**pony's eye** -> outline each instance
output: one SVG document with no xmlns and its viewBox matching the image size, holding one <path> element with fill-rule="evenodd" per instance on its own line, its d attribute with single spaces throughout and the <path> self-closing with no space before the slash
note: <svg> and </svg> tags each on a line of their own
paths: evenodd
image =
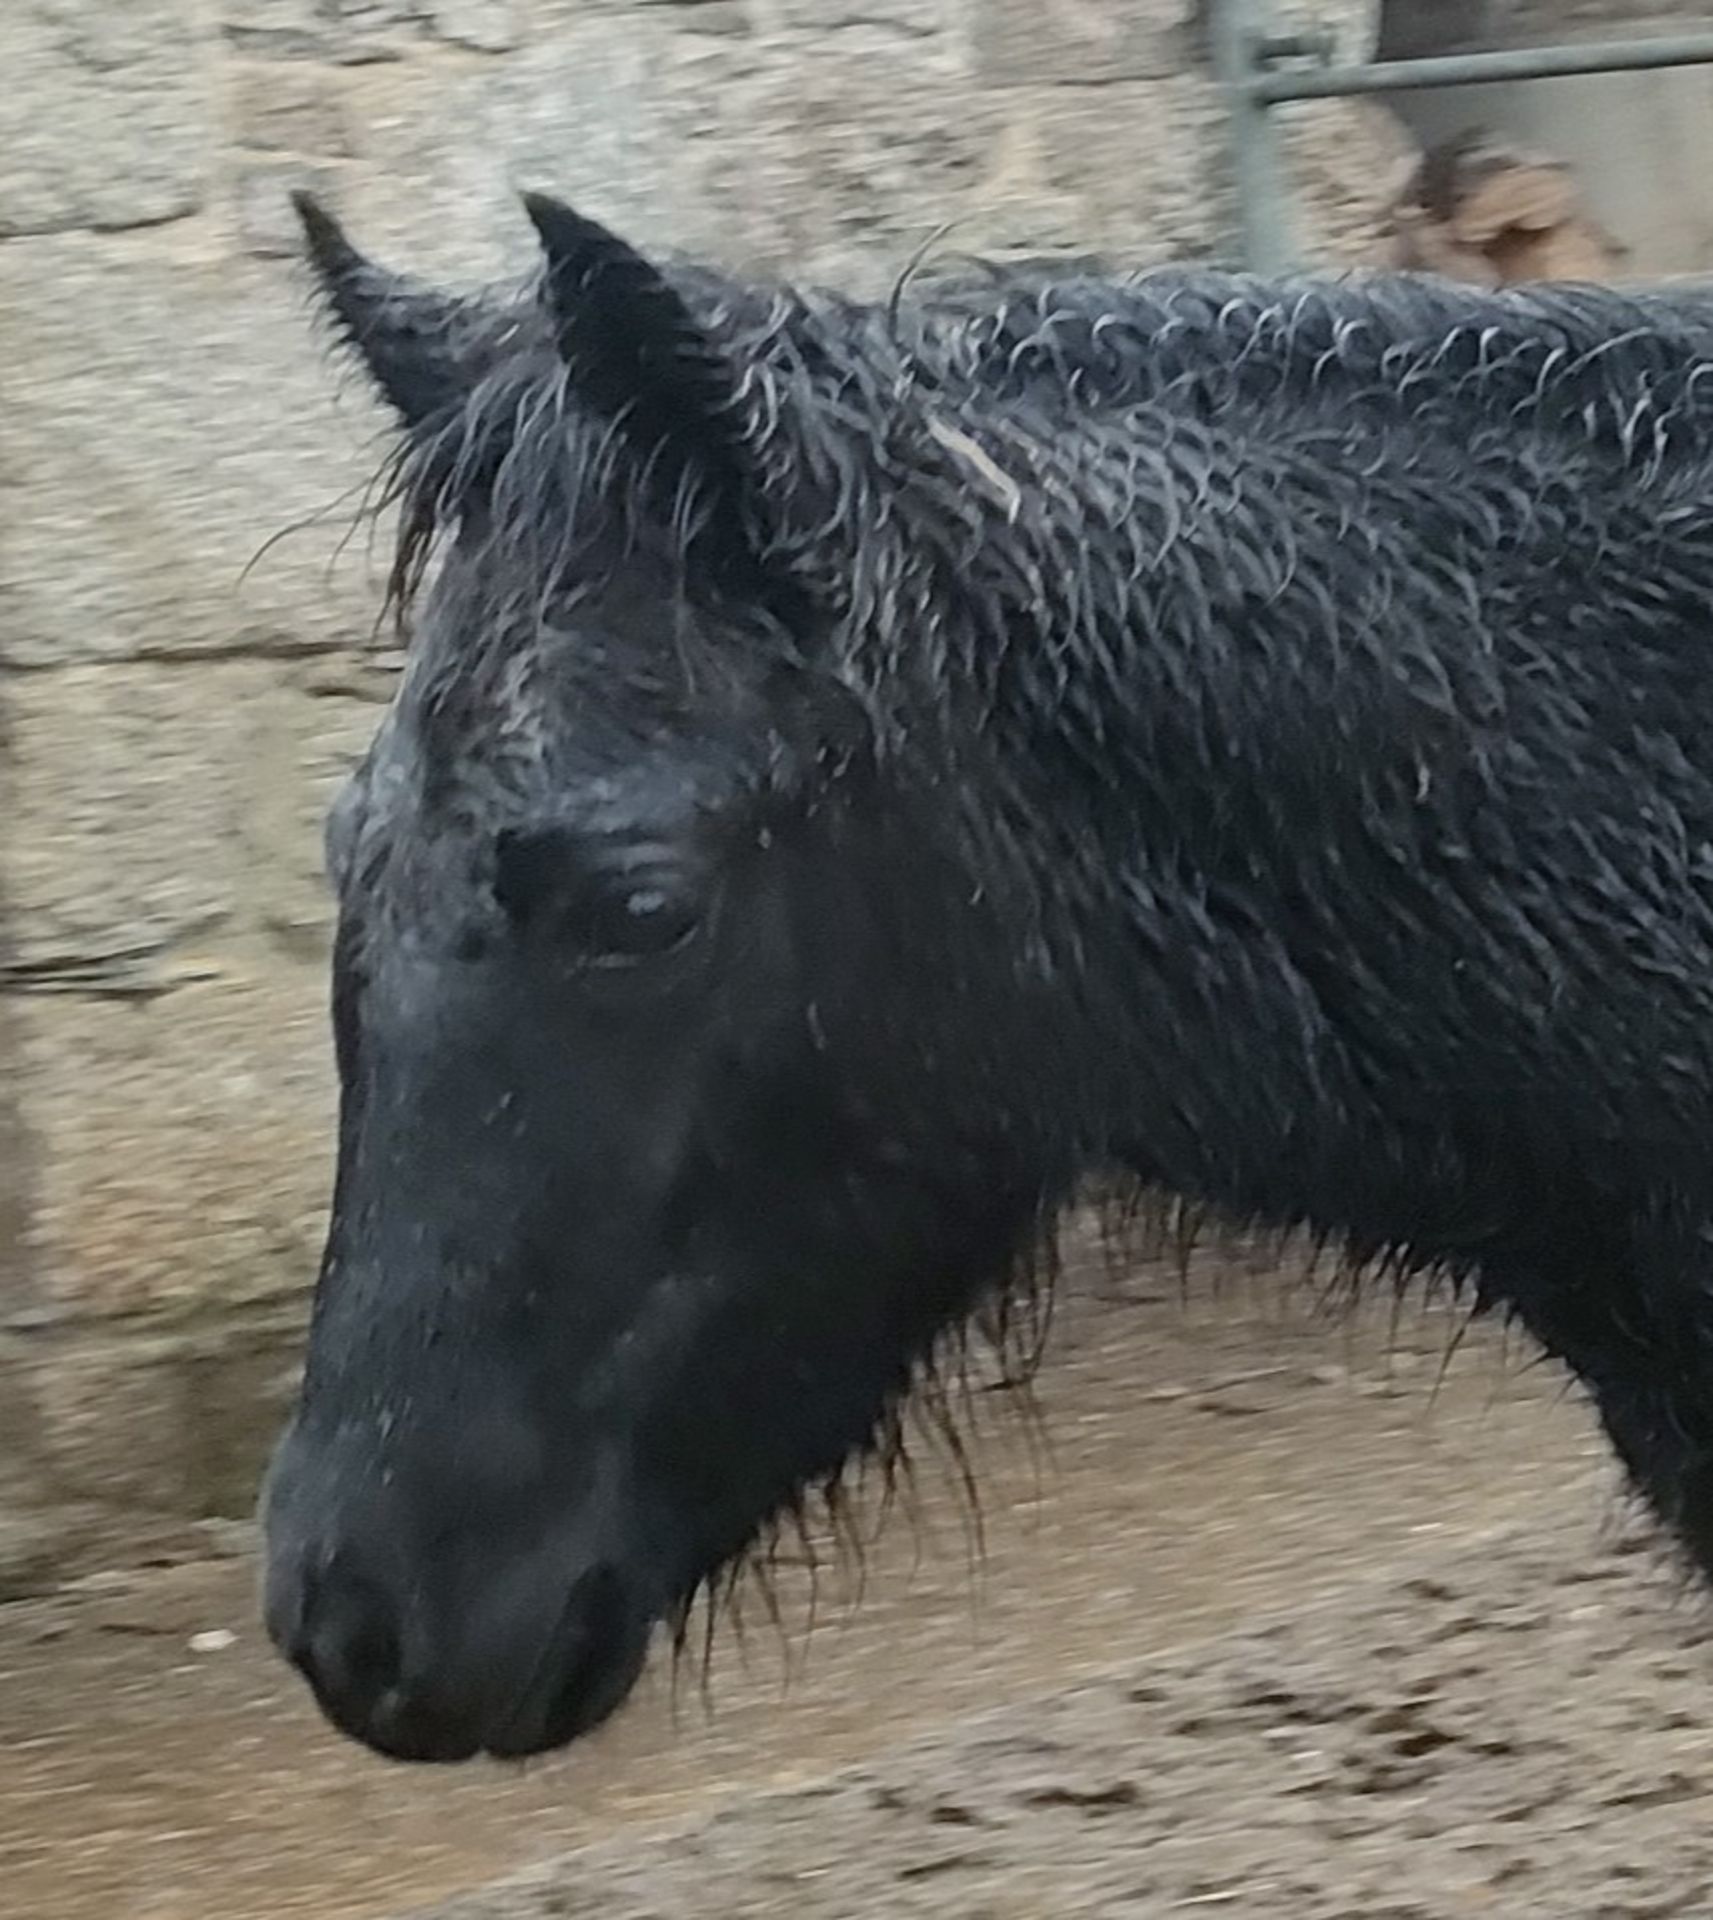
<svg viewBox="0 0 1713 1920">
<path fill-rule="evenodd" d="M 698 906 L 655 876 L 593 872 L 557 832 L 506 831 L 497 841 L 493 889 L 497 903 L 514 924 L 554 944 L 569 965 L 613 968 L 631 965 L 684 946 L 694 934 L 701 920 Z"/>
<path fill-rule="evenodd" d="M 586 961 L 599 966 L 622 966 L 681 947 L 694 935 L 699 918 L 690 905 L 656 886 L 645 884 L 627 888 L 613 888 L 584 903 L 584 915 L 573 913 L 565 930 Z"/>
</svg>

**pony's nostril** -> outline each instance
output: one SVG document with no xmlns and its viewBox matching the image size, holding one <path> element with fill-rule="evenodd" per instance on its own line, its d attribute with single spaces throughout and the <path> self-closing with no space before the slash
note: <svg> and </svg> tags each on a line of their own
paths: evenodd
<svg viewBox="0 0 1713 1920">
<path fill-rule="evenodd" d="M 649 1615 L 632 1604 L 616 1571 L 603 1565 L 582 1576 L 563 1605 L 558 1624 L 536 1664 L 527 1690 L 497 1725 L 489 1725 L 482 1744 L 497 1758 L 518 1758 L 558 1747 L 601 1723 L 628 1695 L 642 1666 L 648 1642 Z"/>
<path fill-rule="evenodd" d="M 331 1572 L 305 1594 L 302 1617 L 292 1655 L 322 1701 L 337 1717 L 347 1720 L 366 1718 L 380 1699 L 398 1686 L 402 1669 L 402 1644 L 396 1611 L 379 1584 L 359 1575 Z"/>
<path fill-rule="evenodd" d="M 478 1747 L 470 1711 L 455 1695 L 424 1682 L 420 1660 L 413 1659 L 414 1677 L 407 1678 L 406 1636 L 400 1608 L 385 1585 L 337 1563 L 327 1572 L 304 1581 L 297 1594 L 283 1597 L 275 1615 L 275 1634 L 284 1652 L 305 1678 L 323 1712 L 336 1727 L 385 1756 L 402 1761 L 456 1761 L 468 1758 Z"/>
</svg>

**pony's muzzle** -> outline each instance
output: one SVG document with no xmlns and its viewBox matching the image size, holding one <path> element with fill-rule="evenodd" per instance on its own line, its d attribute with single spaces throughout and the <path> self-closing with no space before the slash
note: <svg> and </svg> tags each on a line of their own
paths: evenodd
<svg viewBox="0 0 1713 1920">
<path fill-rule="evenodd" d="M 515 1759 L 561 1747 L 603 1721 L 628 1695 L 643 1664 L 652 1620 L 617 1561 L 590 1554 L 583 1527 L 538 1532 L 526 1540 L 502 1526 L 412 1530 L 401 1542 L 398 1519 L 378 1501 L 317 1501 L 311 1524 L 299 1525 L 297 1494 L 281 1498 L 277 1464 L 267 1495 L 264 1613 L 271 1640 L 307 1681 L 323 1713 L 337 1729 L 389 1759 L 454 1763 L 482 1754 Z"/>
</svg>

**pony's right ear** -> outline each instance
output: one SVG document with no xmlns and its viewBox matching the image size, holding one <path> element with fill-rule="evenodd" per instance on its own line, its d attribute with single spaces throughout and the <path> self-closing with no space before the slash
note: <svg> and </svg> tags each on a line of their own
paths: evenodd
<svg viewBox="0 0 1713 1920">
<path fill-rule="evenodd" d="M 306 252 L 324 299 L 345 341 L 357 352 L 382 395 L 407 427 L 419 426 L 457 404 L 466 391 L 467 378 L 453 350 L 454 303 L 411 280 L 379 268 L 357 252 L 332 214 L 310 193 L 299 190 L 290 196 L 305 236 Z"/>
</svg>

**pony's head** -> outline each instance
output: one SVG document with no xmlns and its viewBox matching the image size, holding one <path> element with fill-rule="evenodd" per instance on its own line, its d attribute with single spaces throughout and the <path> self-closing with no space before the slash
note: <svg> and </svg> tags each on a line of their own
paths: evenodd
<svg viewBox="0 0 1713 1920">
<path fill-rule="evenodd" d="M 1018 962 L 999 881 L 972 868 L 969 809 L 944 776 L 950 762 L 839 664 L 851 604 L 811 539 L 834 497 L 864 510 L 852 476 L 781 452 L 816 392 L 813 369 L 768 367 L 721 310 L 567 207 L 532 197 L 544 266 L 528 294 L 507 303 L 455 303 L 371 267 L 313 202 L 300 208 L 326 303 L 398 421 L 396 598 L 409 643 L 399 694 L 329 821 L 328 864 L 339 902 L 332 999 L 341 1094 L 336 1187 L 302 1393 L 265 1489 L 269 1628 L 341 1729 L 395 1757 L 518 1755 L 562 1745 L 612 1712 L 637 1678 L 651 1631 L 857 1454 L 887 1444 L 915 1370 L 1032 1241 L 1061 1184 L 1021 1120 L 990 1089 L 1018 1060 L 994 1024 Z"/>
</svg>

